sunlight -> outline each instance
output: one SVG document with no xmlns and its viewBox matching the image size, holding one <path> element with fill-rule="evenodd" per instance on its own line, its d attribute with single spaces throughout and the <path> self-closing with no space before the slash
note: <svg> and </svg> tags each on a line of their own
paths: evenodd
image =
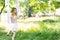
<svg viewBox="0 0 60 40">
<path fill-rule="evenodd" d="M 30 29 L 35 28 L 40 29 L 38 27 L 40 26 L 38 24 L 30 23 L 24 23 L 26 24 L 22 23 L 18 23 L 20 24 L 17 26 L 21 26 L 18 28 L 18 30 L 27 31 Z"/>
</svg>

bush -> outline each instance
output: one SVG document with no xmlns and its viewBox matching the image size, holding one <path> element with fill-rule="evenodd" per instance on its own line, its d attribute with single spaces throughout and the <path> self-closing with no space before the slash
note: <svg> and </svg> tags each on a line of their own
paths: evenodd
<svg viewBox="0 0 60 40">
<path fill-rule="evenodd" d="M 52 23 L 57 22 L 57 20 L 47 19 L 45 20 L 43 20 L 43 22 Z"/>
</svg>

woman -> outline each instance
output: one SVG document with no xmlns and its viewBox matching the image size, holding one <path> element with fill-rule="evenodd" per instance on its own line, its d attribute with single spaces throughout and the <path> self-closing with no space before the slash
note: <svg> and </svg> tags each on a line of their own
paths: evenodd
<svg viewBox="0 0 60 40">
<path fill-rule="evenodd" d="M 12 40 L 14 40 L 15 34 L 16 36 L 17 28 L 17 12 L 16 8 L 12 8 L 11 13 L 10 20 L 11 18 L 10 23 L 9 31 L 7 33 L 8 36 L 11 31 L 13 33 Z"/>
</svg>

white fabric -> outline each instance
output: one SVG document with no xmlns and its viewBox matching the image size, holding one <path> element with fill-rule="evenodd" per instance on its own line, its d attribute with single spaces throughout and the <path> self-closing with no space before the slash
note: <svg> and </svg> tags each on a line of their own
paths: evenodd
<svg viewBox="0 0 60 40">
<path fill-rule="evenodd" d="M 12 24 L 8 24 L 10 25 L 9 28 L 10 31 L 17 31 L 17 24 L 15 23 L 10 23 Z"/>
<path fill-rule="evenodd" d="M 15 22 L 13 24 L 11 21 L 11 15 L 10 18 L 9 29 L 11 31 L 17 31 L 17 18 L 18 17 L 14 16 Z"/>
</svg>

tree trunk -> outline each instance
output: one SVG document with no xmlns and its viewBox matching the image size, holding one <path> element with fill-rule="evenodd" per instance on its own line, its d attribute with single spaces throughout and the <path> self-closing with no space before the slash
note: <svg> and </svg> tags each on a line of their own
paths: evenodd
<svg viewBox="0 0 60 40">
<path fill-rule="evenodd" d="M 0 15 L 0 22 L 1 20 L 1 14 L 5 6 L 5 4 L 4 4 L 1 10 Z"/>
</svg>

